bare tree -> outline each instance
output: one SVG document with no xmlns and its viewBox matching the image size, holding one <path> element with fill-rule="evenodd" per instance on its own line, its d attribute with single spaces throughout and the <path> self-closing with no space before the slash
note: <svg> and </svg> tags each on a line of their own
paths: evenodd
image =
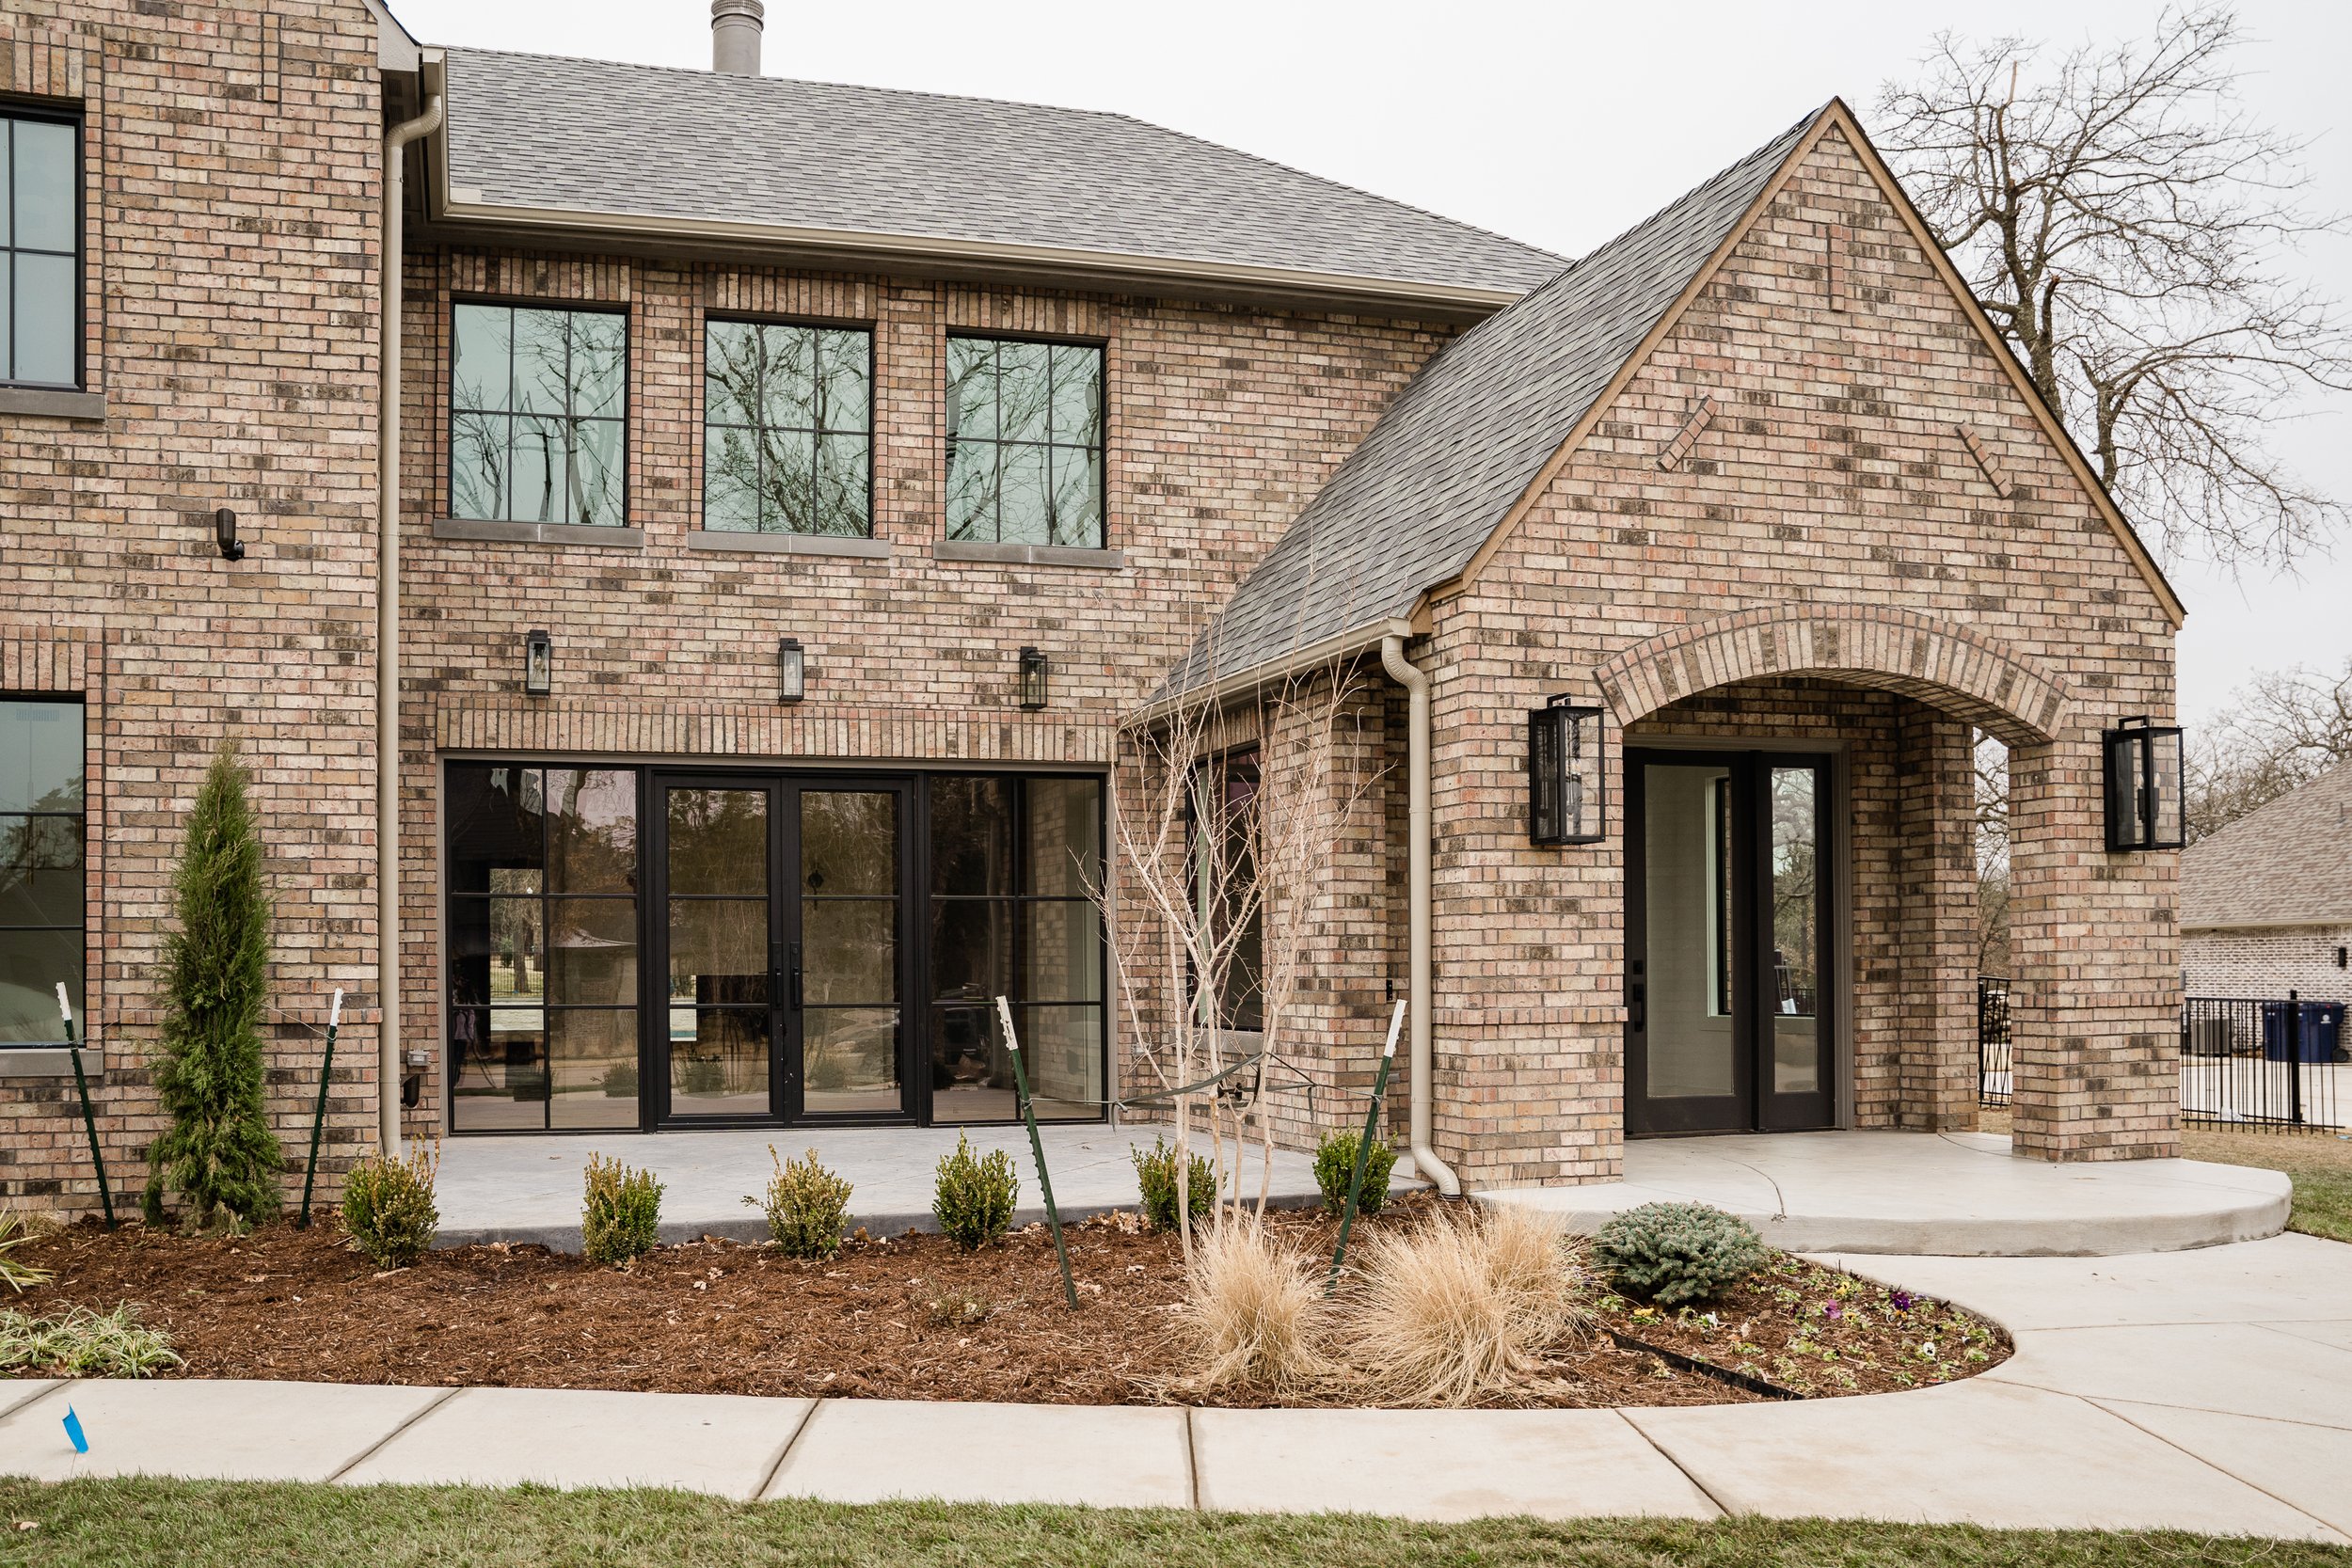
<svg viewBox="0 0 2352 1568">
<path fill-rule="evenodd" d="M 2347 660 L 2342 674 L 2334 676 L 2301 668 L 2263 673 L 2233 695 L 2221 719 L 2192 731 L 2185 755 L 2185 834 L 2191 844 L 2250 814 L 2328 768 L 2352 759 L 2352 660 Z"/>
<path fill-rule="evenodd" d="M 2221 562 L 2288 562 L 2344 519 L 2341 503 L 2304 486 L 2265 446 L 2265 428 L 2298 392 L 2352 388 L 2352 342 L 2331 299 L 2295 277 L 2288 258 L 2298 240 L 2339 227 L 2306 211 L 2302 144 L 2261 125 L 2240 107 L 2231 53 L 2242 33 L 2226 5 L 2163 11 L 2152 41 L 2077 47 L 2048 62 L 2038 45 L 2011 37 L 1980 43 L 1941 34 L 1918 84 L 1882 88 L 1875 131 L 1939 240 L 2127 515 L 2156 530 L 2168 553 L 2191 545 Z"/>
</svg>

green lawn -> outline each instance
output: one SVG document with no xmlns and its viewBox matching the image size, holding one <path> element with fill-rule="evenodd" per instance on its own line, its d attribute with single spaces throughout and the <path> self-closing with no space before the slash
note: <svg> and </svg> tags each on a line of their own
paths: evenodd
<svg viewBox="0 0 2352 1568">
<path fill-rule="evenodd" d="M 2352 1548 L 2163 1534 L 1995 1530 L 1811 1521 L 1697 1524 L 1616 1520 L 1551 1524 L 1515 1518 L 1457 1526 L 1422 1526 L 1353 1516 L 1263 1517 L 1143 1511 L 894 1505 L 868 1508 L 799 1503 L 742 1505 L 664 1491 L 579 1493 L 137 1481 L 81 1481 L 55 1486 L 0 1479 L 0 1561 L 66 1568 L 168 1563 L 180 1568 L 512 1565 L 516 1568 L 631 1568 L 652 1564 L 965 1566 L 983 1568 L 1061 1563 L 1097 1568 L 1300 1568 L 1304 1565 L 1589 1565 L 1593 1568 L 1839 1568 L 2082 1565 L 2086 1568 L 2352 1565 Z"/>
<path fill-rule="evenodd" d="M 2290 1229 L 2341 1242 L 2352 1243 L 2352 1139 L 2323 1132 L 2276 1133 L 2240 1133 L 2193 1128 L 2183 1131 L 2184 1154 L 2189 1158 L 2271 1169 L 2288 1174 L 2293 1183 L 2293 1208 L 2289 1221 Z"/>
</svg>

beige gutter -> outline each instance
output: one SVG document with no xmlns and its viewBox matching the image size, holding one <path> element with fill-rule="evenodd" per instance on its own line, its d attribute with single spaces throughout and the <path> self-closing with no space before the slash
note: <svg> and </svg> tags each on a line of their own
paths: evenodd
<svg viewBox="0 0 2352 1568">
<path fill-rule="evenodd" d="M 1430 677 L 1405 657 L 1405 636 L 1389 634 L 1380 641 L 1384 669 L 1408 694 L 1408 856 L 1409 1146 L 1418 1177 L 1432 1181 L 1445 1197 L 1461 1196 L 1460 1178 L 1434 1152 L 1432 1114 L 1434 1039 L 1431 1013 L 1434 988 L 1431 840 L 1433 832 Z"/>
<path fill-rule="evenodd" d="M 439 128 L 443 115 L 443 93 L 435 90 L 423 113 L 390 129 L 385 135 L 380 258 L 378 523 L 376 712 L 379 1023 L 379 1132 L 382 1156 L 394 1159 L 401 1148 L 401 1085 L 399 781 L 400 761 L 399 542 L 400 381 L 405 150 L 410 142 Z"/>
</svg>

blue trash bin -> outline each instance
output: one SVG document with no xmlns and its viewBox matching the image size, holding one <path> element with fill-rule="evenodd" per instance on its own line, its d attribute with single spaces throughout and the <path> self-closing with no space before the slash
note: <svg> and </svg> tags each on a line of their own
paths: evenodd
<svg viewBox="0 0 2352 1568">
<path fill-rule="evenodd" d="M 2264 1055 L 2267 1061 L 2281 1062 L 2326 1063 L 2334 1061 L 2341 1037 L 2344 1005 L 2331 1002 L 2265 1002 L 2262 1006 Z M 2300 1007 L 2299 1031 L 2291 1053 L 2288 1008 Z"/>
</svg>

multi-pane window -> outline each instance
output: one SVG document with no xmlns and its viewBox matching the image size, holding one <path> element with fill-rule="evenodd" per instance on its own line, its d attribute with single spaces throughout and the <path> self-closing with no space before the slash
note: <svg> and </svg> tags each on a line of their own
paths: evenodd
<svg viewBox="0 0 2352 1568">
<path fill-rule="evenodd" d="M 1009 998 L 1040 1117 L 1089 1120 L 1102 1116 L 1104 1022 L 1102 925 L 1090 894 L 1101 885 L 1102 784 L 1094 779 L 980 775 L 935 777 L 929 781 L 930 1026 L 933 1120 L 941 1123 L 1016 1120 L 1015 1081 L 993 1004 L 997 996 Z"/>
<path fill-rule="evenodd" d="M 626 511 L 627 322 L 621 313 L 460 302 L 454 307 L 451 467 L 452 510 L 459 518 L 594 526 L 622 524 Z"/>
<path fill-rule="evenodd" d="M 1263 913 L 1257 856 L 1262 784 L 1258 752 L 1253 748 L 1211 758 L 1200 766 L 1191 804 L 1190 841 L 1195 905 L 1221 972 L 1205 982 L 1196 974 L 1195 985 L 1214 1000 L 1219 1028 L 1252 1032 L 1263 1028 Z"/>
<path fill-rule="evenodd" d="M 1104 544 L 1104 351 L 1098 346 L 959 337 L 948 340 L 948 406 L 949 436 L 947 535 L 950 540 L 1094 547 Z"/>
<path fill-rule="evenodd" d="M 84 1017 L 85 899 L 84 708 L 78 701 L 0 700 L 0 1045 L 65 1044 L 56 987 L 63 982 L 78 1021 Z"/>
<path fill-rule="evenodd" d="M 706 350 L 705 530 L 864 537 L 871 533 L 870 482 L 872 336 L 866 330 L 715 319 L 707 324 Z"/>
<path fill-rule="evenodd" d="M 455 1131 L 629 1128 L 639 1125 L 638 968 L 638 774 L 633 770 L 453 763 L 448 774 L 451 1124 Z"/>
<path fill-rule="evenodd" d="M 0 383 L 69 388 L 78 385 L 81 318 L 78 279 L 80 238 L 79 126 L 72 119 L 0 109 Z"/>
</svg>

